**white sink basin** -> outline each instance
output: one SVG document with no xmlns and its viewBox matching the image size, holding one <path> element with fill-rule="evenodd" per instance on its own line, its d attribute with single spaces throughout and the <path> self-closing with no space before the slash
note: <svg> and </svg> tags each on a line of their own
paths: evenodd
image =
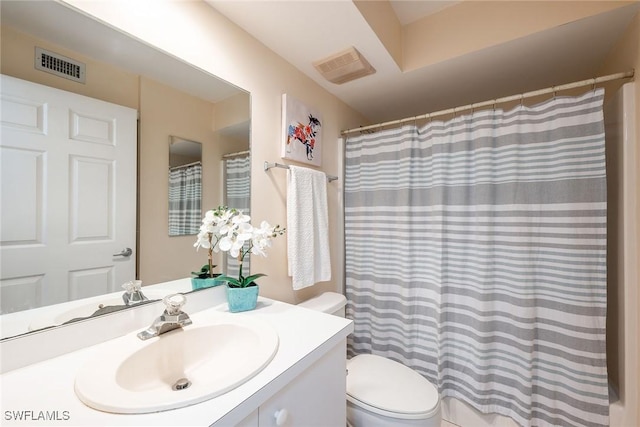
<svg viewBox="0 0 640 427">
<path fill-rule="evenodd" d="M 178 408 L 205 401 L 234 389 L 260 372 L 273 359 L 278 347 L 278 337 L 276 331 L 270 326 L 251 318 L 221 313 L 203 324 L 194 319 L 193 324 L 144 341 L 138 339 L 135 334 L 123 338 L 108 350 L 102 352 L 80 369 L 76 377 L 75 386 L 76 395 L 87 405 L 99 410 L 116 413 L 148 413 Z M 186 388 L 175 390 L 176 383 L 180 388 L 187 384 Z"/>
<path fill-rule="evenodd" d="M 120 294 L 111 296 L 99 296 L 77 301 L 68 302 L 64 304 L 64 308 L 56 307 L 33 319 L 29 325 L 29 330 L 31 331 L 48 327 L 60 325 L 73 319 L 92 316 L 99 309 L 112 306 L 124 306 L 124 302 Z M 155 300 L 162 299 L 164 296 L 174 292 L 165 290 L 165 291 L 143 289 L 144 295 L 150 300 Z"/>
</svg>

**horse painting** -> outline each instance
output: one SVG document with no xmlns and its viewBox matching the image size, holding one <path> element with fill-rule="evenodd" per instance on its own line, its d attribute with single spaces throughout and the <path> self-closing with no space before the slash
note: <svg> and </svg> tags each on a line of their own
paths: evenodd
<svg viewBox="0 0 640 427">
<path fill-rule="evenodd" d="M 295 124 L 289 124 L 286 144 L 288 146 L 296 141 L 296 140 L 306 146 L 306 154 L 307 160 L 313 160 L 313 152 L 316 142 L 316 137 L 321 126 L 321 122 L 317 118 L 310 114 L 308 115 L 309 123 L 306 125 L 296 121 Z"/>
</svg>

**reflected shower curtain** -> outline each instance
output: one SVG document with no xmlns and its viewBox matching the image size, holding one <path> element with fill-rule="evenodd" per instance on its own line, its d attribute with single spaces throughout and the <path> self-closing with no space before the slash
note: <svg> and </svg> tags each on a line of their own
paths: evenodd
<svg viewBox="0 0 640 427">
<path fill-rule="evenodd" d="M 247 215 L 251 215 L 250 210 L 250 159 L 248 155 L 247 156 L 228 159 L 224 160 L 225 166 L 225 204 L 229 207 L 241 210 Z M 239 272 L 239 262 L 227 252 L 226 259 L 226 275 L 237 277 Z M 245 256 L 243 263 L 243 276 L 249 275 L 250 269 L 250 256 Z"/>
<path fill-rule="evenodd" d="M 180 166 L 169 169 L 169 236 L 197 234 L 202 220 L 201 204 L 202 168 L 201 164 L 195 164 L 187 166 Z"/>
<path fill-rule="evenodd" d="M 347 138 L 346 148 L 345 207 L 347 315 L 355 321 L 355 331 L 349 339 L 349 354 L 372 353 L 392 358 L 415 369 L 439 387 L 442 397 L 454 397 L 482 412 L 507 415 L 521 425 L 608 426 L 608 393 L 605 346 L 606 290 L 606 185 L 602 104 L 603 90 L 595 90 L 578 97 L 559 97 L 533 107 L 520 106 L 512 111 L 480 111 L 445 122 L 431 122 L 423 127 L 410 126 Z"/>
</svg>

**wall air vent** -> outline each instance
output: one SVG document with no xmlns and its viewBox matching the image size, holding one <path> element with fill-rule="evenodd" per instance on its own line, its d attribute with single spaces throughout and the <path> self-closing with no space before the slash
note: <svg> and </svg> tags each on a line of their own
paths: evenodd
<svg viewBox="0 0 640 427">
<path fill-rule="evenodd" d="M 71 80 L 81 83 L 85 83 L 85 71 L 86 65 L 77 61 L 71 59 L 53 52 L 48 51 L 37 46 L 35 49 L 35 68 L 42 71 L 46 72 Z"/>
<path fill-rule="evenodd" d="M 324 78 L 333 83 L 340 84 L 350 81 L 375 73 L 376 71 L 360 53 L 353 46 L 320 61 L 313 62 L 314 67 L 319 71 Z"/>
</svg>

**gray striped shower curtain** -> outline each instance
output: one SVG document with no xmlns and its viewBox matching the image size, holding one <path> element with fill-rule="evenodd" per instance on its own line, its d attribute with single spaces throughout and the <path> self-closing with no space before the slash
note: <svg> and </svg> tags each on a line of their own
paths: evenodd
<svg viewBox="0 0 640 427">
<path fill-rule="evenodd" d="M 347 138 L 345 156 L 345 215 L 347 316 L 354 320 L 355 330 L 349 340 L 349 354 L 372 353 L 388 357 L 415 369 L 438 386 L 441 396 L 455 398 L 482 412 L 509 416 L 522 426 L 607 426 L 609 408 L 605 345 L 606 292 L 606 181 L 602 103 L 604 94 L 599 88 L 578 97 L 558 97 L 533 107 L 520 106 L 510 111 L 494 110 L 480 111 L 444 122 L 434 121 L 419 128 L 414 125 Z"/>
<path fill-rule="evenodd" d="M 238 157 L 224 160 L 225 166 L 225 205 L 231 208 L 242 210 L 244 214 L 251 216 L 250 207 L 250 158 L 248 155 L 243 157 Z M 226 252 L 226 265 L 225 274 L 233 277 L 237 277 L 239 273 L 239 262 Z M 250 256 L 245 256 L 243 263 L 243 275 L 248 276 L 250 272 Z"/>
<path fill-rule="evenodd" d="M 202 167 L 200 163 L 188 166 L 180 166 L 169 169 L 169 205 L 168 209 L 169 227 L 169 236 L 186 235 L 197 234 L 202 220 L 201 202 L 202 174 Z"/>
</svg>

